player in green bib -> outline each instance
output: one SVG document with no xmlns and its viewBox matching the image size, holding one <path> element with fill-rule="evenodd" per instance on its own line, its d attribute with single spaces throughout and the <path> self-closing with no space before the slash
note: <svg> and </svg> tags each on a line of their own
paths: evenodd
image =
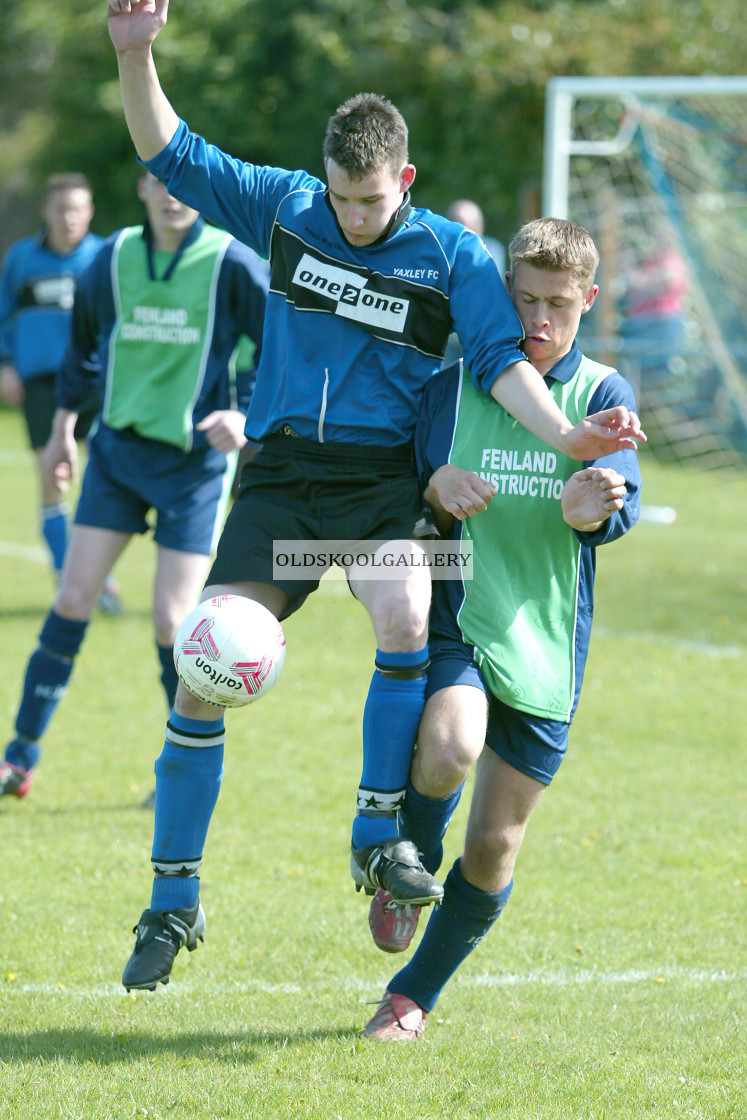
<svg viewBox="0 0 747 1120">
<path fill-rule="evenodd" d="M 147 213 L 146 224 L 123 229 L 110 236 L 78 282 L 72 313 L 72 336 L 56 385 L 58 405 L 44 457 L 45 468 L 63 491 L 77 474 L 76 419 L 93 386 L 103 384 L 103 410 L 90 442 L 89 456 L 57 597 L 43 624 L 38 645 L 27 666 L 13 736 L 0 763 L 0 795 L 27 795 L 41 754 L 40 741 L 66 689 L 94 607 L 107 574 L 134 534 L 152 530 L 157 553 L 153 600 L 153 623 L 164 691 L 171 708 L 178 682 L 173 660 L 173 641 L 182 618 L 199 600 L 229 498 L 255 375 L 252 364 L 238 369 L 233 360 L 242 340 L 249 337 L 259 356 L 268 286 L 267 269 L 254 252 L 225 232 L 208 226 L 198 212 L 173 198 L 155 177 L 145 172 L 137 187 Z"/>
<path fill-rule="evenodd" d="M 458 363 L 442 371 L 427 388 L 415 442 L 427 498 L 443 532 L 473 556 L 473 578 L 435 582 L 430 625 L 431 660 L 426 704 L 400 822 L 400 834 L 416 844 L 426 868 L 434 875 L 441 863 L 443 836 L 472 765 L 478 765 L 463 854 L 446 877 L 443 903 L 433 911 L 415 956 L 391 981 L 363 1036 L 380 1040 L 418 1040 L 443 987 L 472 949 L 484 938 L 509 900 L 516 858 L 532 811 L 562 762 L 581 687 L 591 631 L 596 547 L 622 537 L 636 522 L 640 509 L 640 474 L 636 453 L 621 451 L 579 466 L 523 429 L 500 405 L 478 394 Z M 581 317 L 592 307 L 598 290 L 594 280 L 599 257 L 589 233 L 569 221 L 547 218 L 524 225 L 510 244 L 507 286 L 524 327 L 523 349 L 572 423 L 599 409 L 622 404 L 635 411 L 633 391 L 621 374 L 582 355 L 575 340 Z M 386 952 L 406 950 L 420 918 L 418 907 L 399 907 L 380 889 L 372 902 L 369 920 L 375 943 Z"/>
</svg>

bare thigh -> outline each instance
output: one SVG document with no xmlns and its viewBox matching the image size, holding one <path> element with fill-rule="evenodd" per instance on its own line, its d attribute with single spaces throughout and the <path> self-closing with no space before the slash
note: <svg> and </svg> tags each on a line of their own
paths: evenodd
<svg viewBox="0 0 747 1120">
<path fill-rule="evenodd" d="M 427 640 L 431 592 L 430 571 L 421 563 L 426 554 L 420 546 L 408 540 L 397 540 L 381 546 L 374 555 L 374 560 L 381 560 L 385 554 L 399 556 L 408 561 L 408 568 L 389 569 L 393 571 L 407 571 L 405 576 L 389 579 L 374 579 L 364 578 L 373 570 L 366 564 L 351 567 L 347 572 L 351 590 L 368 612 L 374 628 L 378 648 L 386 652 L 414 651 L 423 648 Z"/>
</svg>

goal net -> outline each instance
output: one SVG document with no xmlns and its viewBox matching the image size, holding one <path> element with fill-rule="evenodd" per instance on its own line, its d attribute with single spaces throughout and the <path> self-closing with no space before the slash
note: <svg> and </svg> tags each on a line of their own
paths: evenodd
<svg viewBox="0 0 747 1120">
<path fill-rule="evenodd" d="M 557 78 L 548 82 L 544 154 L 543 213 L 574 220 L 589 229 L 601 253 L 600 292 L 595 306 L 582 322 L 582 346 L 590 356 L 618 367 L 633 384 L 651 449 L 660 459 L 690 462 L 704 468 L 747 466 L 747 78 Z"/>
</svg>

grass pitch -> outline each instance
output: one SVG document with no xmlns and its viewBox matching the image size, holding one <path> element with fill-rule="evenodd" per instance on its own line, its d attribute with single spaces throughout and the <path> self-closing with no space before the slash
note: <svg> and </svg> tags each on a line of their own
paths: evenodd
<svg viewBox="0 0 747 1120">
<path fill-rule="evenodd" d="M 288 659 L 282 680 L 262 703 L 227 716 L 226 776 L 205 852 L 201 891 L 208 918 L 207 940 L 194 954 L 179 953 L 169 987 L 128 997 L 118 981 L 134 940 L 129 931 L 149 899 L 152 815 L 138 807 L 152 786 L 165 715 L 149 621 L 153 544 L 135 540 L 118 569 L 128 613 L 121 618 L 94 618 L 70 687 L 47 736 L 36 785 L 26 801 L 0 801 L 2 935 L 0 953 L 0 1119 L 157 1120 L 380 1120 L 504 1117 L 513 1120 L 747 1119 L 747 968 L 743 695 L 747 638 L 744 561 L 747 480 L 663 469 L 644 459 L 645 501 L 678 509 L 675 525 L 642 523 L 622 542 L 600 551 L 595 636 L 569 755 L 532 821 L 519 859 L 512 901 L 497 926 L 448 986 L 418 1046 L 363 1044 L 357 1034 L 401 959 L 378 953 L 368 935 L 364 897 L 353 891 L 347 868 L 350 823 L 360 766 L 359 730 L 374 646 L 367 617 L 339 582 L 319 592 L 286 627 Z M 23 670 L 54 592 L 37 534 L 35 477 L 18 416 L 0 410 L 0 708 L 9 738 Z M 467 797 L 447 836 L 446 867 L 459 854 Z"/>
</svg>

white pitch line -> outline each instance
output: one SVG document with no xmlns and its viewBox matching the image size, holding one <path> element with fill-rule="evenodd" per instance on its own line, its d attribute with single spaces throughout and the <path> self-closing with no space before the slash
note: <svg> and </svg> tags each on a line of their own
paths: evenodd
<svg viewBox="0 0 747 1120">
<path fill-rule="evenodd" d="M 471 982 L 473 986 L 507 987 L 535 983 L 547 986 L 590 986 L 627 985 L 643 983 L 655 983 L 684 982 L 699 985 L 724 982 L 738 983 L 747 981 L 747 972 L 710 971 L 701 969 L 678 969 L 666 968 L 661 970 L 630 969 L 617 972 L 600 972 L 592 970 L 568 971 L 551 971 L 534 974 L 494 975 L 486 973 L 476 977 Z"/>
<path fill-rule="evenodd" d="M 680 983 L 702 986 L 747 983 L 747 972 L 666 967 L 662 969 L 632 969 L 608 972 L 589 970 L 540 970 L 519 974 L 483 973 L 471 978 L 457 977 L 453 986 L 467 988 L 509 988 L 521 986 L 560 987 L 601 987 Z M 382 983 L 355 978 L 320 984 L 266 984 L 261 981 L 229 982 L 208 986 L 198 981 L 183 980 L 176 976 L 168 989 L 169 997 L 217 996 L 257 994 L 300 995 L 315 991 L 344 990 L 366 994 L 379 992 Z M 126 998 L 125 990 L 118 983 L 89 988 L 59 983 L 17 984 L 6 979 L 1 994 L 55 995 L 64 998 Z"/>
<path fill-rule="evenodd" d="M 629 641 L 673 648 L 681 652 L 689 652 L 714 658 L 733 659 L 740 659 L 745 652 L 738 646 L 722 646 L 690 639 L 682 639 L 644 632 L 618 631 L 601 626 L 594 626 L 593 635 L 598 638 L 604 638 L 616 641 Z"/>
<path fill-rule="evenodd" d="M 595 626 L 594 631 L 595 637 L 620 641 L 627 641 L 669 647 L 682 652 L 689 652 L 716 659 L 741 659 L 745 652 L 738 646 L 721 646 L 710 643 L 670 637 L 643 632 L 620 632 L 601 626 Z M 41 564 L 48 565 L 48 552 L 40 547 L 23 545 L 15 542 L 0 540 L 0 554 Z M 335 595 L 350 595 L 348 584 L 344 577 L 323 575 L 319 588 L 320 592 Z"/>
<path fill-rule="evenodd" d="M 0 554 L 34 562 L 44 563 L 46 565 L 48 562 L 48 554 L 46 550 L 39 546 L 28 546 L 12 542 L 0 540 Z"/>
<path fill-rule="evenodd" d="M 39 546 L 29 546 L 14 541 L 0 540 L 0 555 L 41 563 L 46 566 L 48 562 L 48 551 Z M 343 575 L 335 576 L 324 576 L 320 583 L 321 590 L 335 594 L 341 594 L 350 595 L 349 587 Z"/>
<path fill-rule="evenodd" d="M 35 458 L 34 453 L 31 451 L 0 449 L 0 467 L 9 467 L 13 468 L 26 466 L 32 464 Z"/>
</svg>

